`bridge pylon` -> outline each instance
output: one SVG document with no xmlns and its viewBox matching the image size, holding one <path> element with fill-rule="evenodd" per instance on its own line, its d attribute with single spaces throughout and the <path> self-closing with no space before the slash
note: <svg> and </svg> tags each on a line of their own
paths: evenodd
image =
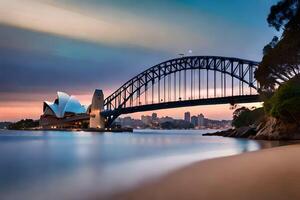
<svg viewBox="0 0 300 200">
<path fill-rule="evenodd" d="M 96 89 L 93 95 L 91 107 L 90 116 L 90 120 L 89 127 L 91 128 L 104 129 L 105 127 L 105 118 L 101 115 L 101 111 L 105 110 L 104 109 L 104 95 L 102 90 Z"/>
</svg>

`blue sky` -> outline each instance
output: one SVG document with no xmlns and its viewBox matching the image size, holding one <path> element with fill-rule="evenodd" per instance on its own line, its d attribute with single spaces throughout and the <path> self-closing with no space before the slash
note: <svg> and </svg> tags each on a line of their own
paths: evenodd
<svg viewBox="0 0 300 200">
<path fill-rule="evenodd" d="M 236 57 L 260 61 L 262 57 L 262 47 L 276 34 L 267 24 L 266 19 L 271 5 L 276 4 L 276 0 L 184 0 L 153 0 L 149 1 L 127 0 L 30 0 L 26 1 L 20 0 L 0 1 L 0 108 L 6 108 L 14 102 L 14 105 L 20 104 L 31 103 L 36 109 L 40 109 L 41 101 L 55 98 L 56 91 L 61 90 L 82 97 L 83 101 L 88 102 L 87 96 L 91 95 L 95 88 L 104 89 L 106 96 L 128 79 L 149 67 L 165 60 L 176 57 L 181 53 L 187 54 L 190 49 L 193 55 L 218 55 Z M 6 117 L 0 114 L 0 120 Z M 33 116 L 37 116 L 36 112 Z"/>
</svg>

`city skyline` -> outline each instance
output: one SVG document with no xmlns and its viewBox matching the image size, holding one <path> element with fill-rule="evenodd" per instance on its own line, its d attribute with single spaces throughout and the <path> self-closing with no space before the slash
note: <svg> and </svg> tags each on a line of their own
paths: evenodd
<svg viewBox="0 0 300 200">
<path fill-rule="evenodd" d="M 38 119 L 42 112 L 42 101 L 54 99 L 56 91 L 63 91 L 76 96 L 82 104 L 89 105 L 95 88 L 103 89 L 104 95 L 108 95 L 133 76 L 158 63 L 176 57 L 181 53 L 188 55 L 214 55 L 233 56 L 260 61 L 262 56 L 262 48 L 274 33 L 271 29 L 267 27 L 265 19 L 269 11 L 269 7 L 276 1 L 263 1 L 257 0 L 249 2 L 232 1 L 225 4 L 221 1 L 190 1 L 186 2 L 172 1 L 152 1 L 148 2 L 116 1 L 56 1 L 48 1 L 30 0 L 25 2 L 20 0 L 0 1 L 0 32 L 1 38 L 0 49 L 1 53 L 0 94 L 0 121 L 15 121 L 25 118 Z M 232 112 L 226 104 L 215 109 L 211 106 L 194 107 L 195 112 L 204 112 L 212 118 L 219 119 L 223 118 L 230 119 Z M 159 113 L 175 117 L 185 109 L 160 110 Z M 182 22 L 180 27 L 176 22 Z M 256 14 L 252 15 L 254 9 Z"/>
<path fill-rule="evenodd" d="M 157 118 L 170 117 L 172 116 L 164 115 L 160 115 L 155 111 L 150 111 L 148 112 L 152 114 L 141 114 L 140 117 L 138 117 L 136 118 L 129 115 L 125 116 L 127 115 L 121 116 L 122 118 L 126 117 L 130 117 L 134 119 L 142 119 L 143 115 L 145 117 L 150 117 L 151 115 L 152 119 L 154 114 Z M 186 111 L 183 113 L 181 113 L 181 118 L 180 116 L 177 118 L 173 118 L 176 119 L 180 119 L 185 120 L 185 113 L 190 113 L 190 119 L 193 116 L 200 115 L 204 115 L 205 117 L 205 113 L 191 114 L 191 112 L 190 111 Z M 191 120 L 192 119 L 188 120 L 191 121 Z"/>
<path fill-rule="evenodd" d="M 155 111 L 150 115 L 141 115 L 140 118 L 132 118 L 131 116 L 119 117 L 116 121 L 116 125 L 123 127 L 128 127 L 136 129 L 143 129 L 147 128 L 156 129 L 205 129 L 209 128 L 214 129 L 218 129 L 231 128 L 232 126 L 231 124 L 232 120 L 219 120 L 211 119 L 207 117 L 202 113 L 195 115 L 193 115 L 188 111 L 184 112 L 181 118 L 173 118 L 169 116 L 159 116 Z"/>
</svg>

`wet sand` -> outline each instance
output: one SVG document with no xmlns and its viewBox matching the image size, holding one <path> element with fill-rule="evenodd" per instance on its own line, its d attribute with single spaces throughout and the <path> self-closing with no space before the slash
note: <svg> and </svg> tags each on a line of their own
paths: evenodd
<svg viewBox="0 0 300 200">
<path fill-rule="evenodd" d="M 264 200 L 273 199 L 277 200 L 290 199 L 300 199 L 300 144 L 291 145 L 266 149 L 254 152 L 245 153 L 240 155 L 226 157 L 208 160 L 199 162 L 187 167 L 174 172 L 158 180 L 148 183 L 128 192 L 116 195 L 112 199 L 152 200 L 181 199 L 187 200 L 198 199 L 221 199 Z"/>
</svg>

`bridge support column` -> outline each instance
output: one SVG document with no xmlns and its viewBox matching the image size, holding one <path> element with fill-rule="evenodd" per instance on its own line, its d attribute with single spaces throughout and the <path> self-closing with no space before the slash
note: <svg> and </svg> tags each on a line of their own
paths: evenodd
<svg viewBox="0 0 300 200">
<path fill-rule="evenodd" d="M 101 117 L 101 112 L 104 108 L 104 98 L 103 91 L 101 90 L 96 89 L 93 96 L 91 107 L 90 118 L 89 127 L 92 128 L 97 128 L 104 129 L 105 127 L 105 119 L 102 115 Z"/>
</svg>

